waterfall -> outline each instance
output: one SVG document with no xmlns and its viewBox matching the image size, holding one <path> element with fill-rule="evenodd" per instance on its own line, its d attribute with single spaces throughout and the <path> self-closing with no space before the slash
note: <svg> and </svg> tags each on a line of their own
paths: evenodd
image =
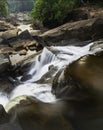
<svg viewBox="0 0 103 130">
<path fill-rule="evenodd" d="M 65 46 L 59 47 L 61 46 L 56 47 L 54 46 L 46 48 L 43 49 L 42 53 L 39 54 L 32 59 L 33 62 L 35 62 L 35 64 L 32 64 L 30 67 L 30 72 L 29 70 L 28 74 L 32 75 L 31 79 L 24 82 L 20 85 L 15 87 L 13 91 L 12 92 L 8 94 L 0 92 L 0 103 L 4 105 L 4 108 L 8 101 L 9 101 L 14 98 L 21 95 L 26 95 L 33 96 L 39 99 L 44 102 L 52 102 L 56 100 L 54 95 L 51 92 L 51 83 L 37 83 L 35 82 L 39 80 L 43 77 L 49 79 L 47 78 L 52 78 L 57 72 L 59 70 L 63 68 L 70 63 L 87 54 L 91 54 L 95 52 L 95 49 L 94 52 L 90 50 L 90 46 L 94 44 L 92 43 L 91 43 L 87 45 L 82 47 L 72 46 Z M 49 67 L 52 66 L 58 68 L 52 73 L 50 72 L 47 76 L 43 76 L 46 75 L 49 71 Z M 22 77 L 18 77 L 19 81 L 21 78 Z"/>
</svg>

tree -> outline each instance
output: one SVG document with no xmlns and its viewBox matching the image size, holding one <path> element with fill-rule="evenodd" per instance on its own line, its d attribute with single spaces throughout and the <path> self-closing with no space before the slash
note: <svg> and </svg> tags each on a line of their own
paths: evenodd
<svg viewBox="0 0 103 130">
<path fill-rule="evenodd" d="M 0 17 L 5 16 L 7 16 L 8 12 L 8 4 L 7 0 L 0 0 Z"/>
<path fill-rule="evenodd" d="M 8 0 L 9 6 L 9 11 L 11 12 L 15 12 L 13 13 L 17 12 L 30 11 L 32 10 L 33 6 L 33 4 L 35 0 Z"/>
<path fill-rule="evenodd" d="M 62 24 L 65 19 L 70 11 L 72 11 L 74 7 L 75 8 L 77 6 L 80 1 L 81 0 L 36 0 L 36 2 L 34 8 L 31 13 L 31 17 L 32 16 L 34 20 L 36 19 L 41 21 L 44 25 L 48 26 L 48 25 L 52 27 L 53 26 L 55 26 L 59 24 Z"/>
</svg>

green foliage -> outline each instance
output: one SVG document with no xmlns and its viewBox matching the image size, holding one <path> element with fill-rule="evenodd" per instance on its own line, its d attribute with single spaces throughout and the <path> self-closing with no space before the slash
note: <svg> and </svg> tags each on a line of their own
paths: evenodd
<svg viewBox="0 0 103 130">
<path fill-rule="evenodd" d="M 8 5 L 7 0 L 0 0 L 0 17 L 3 16 L 7 16 L 8 12 Z"/>
<path fill-rule="evenodd" d="M 31 13 L 31 17 L 32 16 L 34 20 L 37 19 L 44 23 L 44 24 L 47 23 L 52 23 L 56 24 L 55 23 L 59 24 L 63 23 L 63 22 L 67 16 L 69 12 L 73 10 L 73 8 L 74 8 L 79 5 L 77 4 L 81 1 L 79 0 L 37 0 L 35 4 L 34 8 Z"/>
</svg>

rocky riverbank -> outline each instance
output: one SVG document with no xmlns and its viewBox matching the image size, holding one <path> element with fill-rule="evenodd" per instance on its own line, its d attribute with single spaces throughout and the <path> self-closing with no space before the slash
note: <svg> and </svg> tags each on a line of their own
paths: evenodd
<svg viewBox="0 0 103 130">
<path fill-rule="evenodd" d="M 4 20 L 0 20 L 0 103 L 5 106 L 5 108 L 0 104 L 0 130 L 103 130 L 103 86 L 102 88 L 103 81 L 103 72 L 102 68 L 103 64 L 103 11 L 101 8 L 93 7 L 85 7 L 75 10 L 68 16 L 70 20 L 69 22 L 56 28 L 43 32 L 44 30 L 26 30 L 24 25 L 22 31 L 20 25 L 19 28 Z M 50 94 L 52 95 L 52 99 L 50 99 L 51 103 L 44 102 L 43 95 L 45 95 L 47 102 L 48 95 Z"/>
</svg>

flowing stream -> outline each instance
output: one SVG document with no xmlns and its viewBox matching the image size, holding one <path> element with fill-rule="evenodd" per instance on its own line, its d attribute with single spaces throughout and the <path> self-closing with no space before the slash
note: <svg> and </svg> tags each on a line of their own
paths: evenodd
<svg viewBox="0 0 103 130">
<path fill-rule="evenodd" d="M 1 92 L 0 93 L 0 103 L 5 107 L 8 102 L 12 99 L 18 96 L 23 95 L 30 95 L 35 97 L 39 99 L 44 102 L 52 102 L 56 100 L 55 96 L 51 93 L 51 88 L 52 84 L 49 82 L 50 83 L 43 82 L 41 83 L 36 81 L 46 80 L 50 80 L 49 79 L 53 78 L 58 71 L 59 70 L 63 68 L 67 65 L 75 60 L 76 60 L 82 56 L 86 55 L 87 54 L 91 54 L 95 52 L 91 51 L 88 50 L 90 50 L 90 46 L 94 44 L 92 43 L 91 43 L 87 45 L 82 47 L 74 46 L 65 46 L 59 47 L 61 46 L 56 47 L 52 46 L 53 47 L 44 48 L 42 52 L 42 53 L 39 54 L 32 59 L 30 61 L 34 63 L 30 66 L 30 69 L 27 74 L 27 75 L 31 75 L 31 77 L 30 79 L 25 81 L 21 83 L 21 85 L 15 87 L 13 91 L 9 94 L 8 94 Z M 21 80 L 22 76 L 21 76 L 17 78 L 20 80 Z M 99 51 L 97 50 L 99 49 L 95 50 L 93 51 Z M 53 71 L 50 71 L 51 70 Z"/>
</svg>

